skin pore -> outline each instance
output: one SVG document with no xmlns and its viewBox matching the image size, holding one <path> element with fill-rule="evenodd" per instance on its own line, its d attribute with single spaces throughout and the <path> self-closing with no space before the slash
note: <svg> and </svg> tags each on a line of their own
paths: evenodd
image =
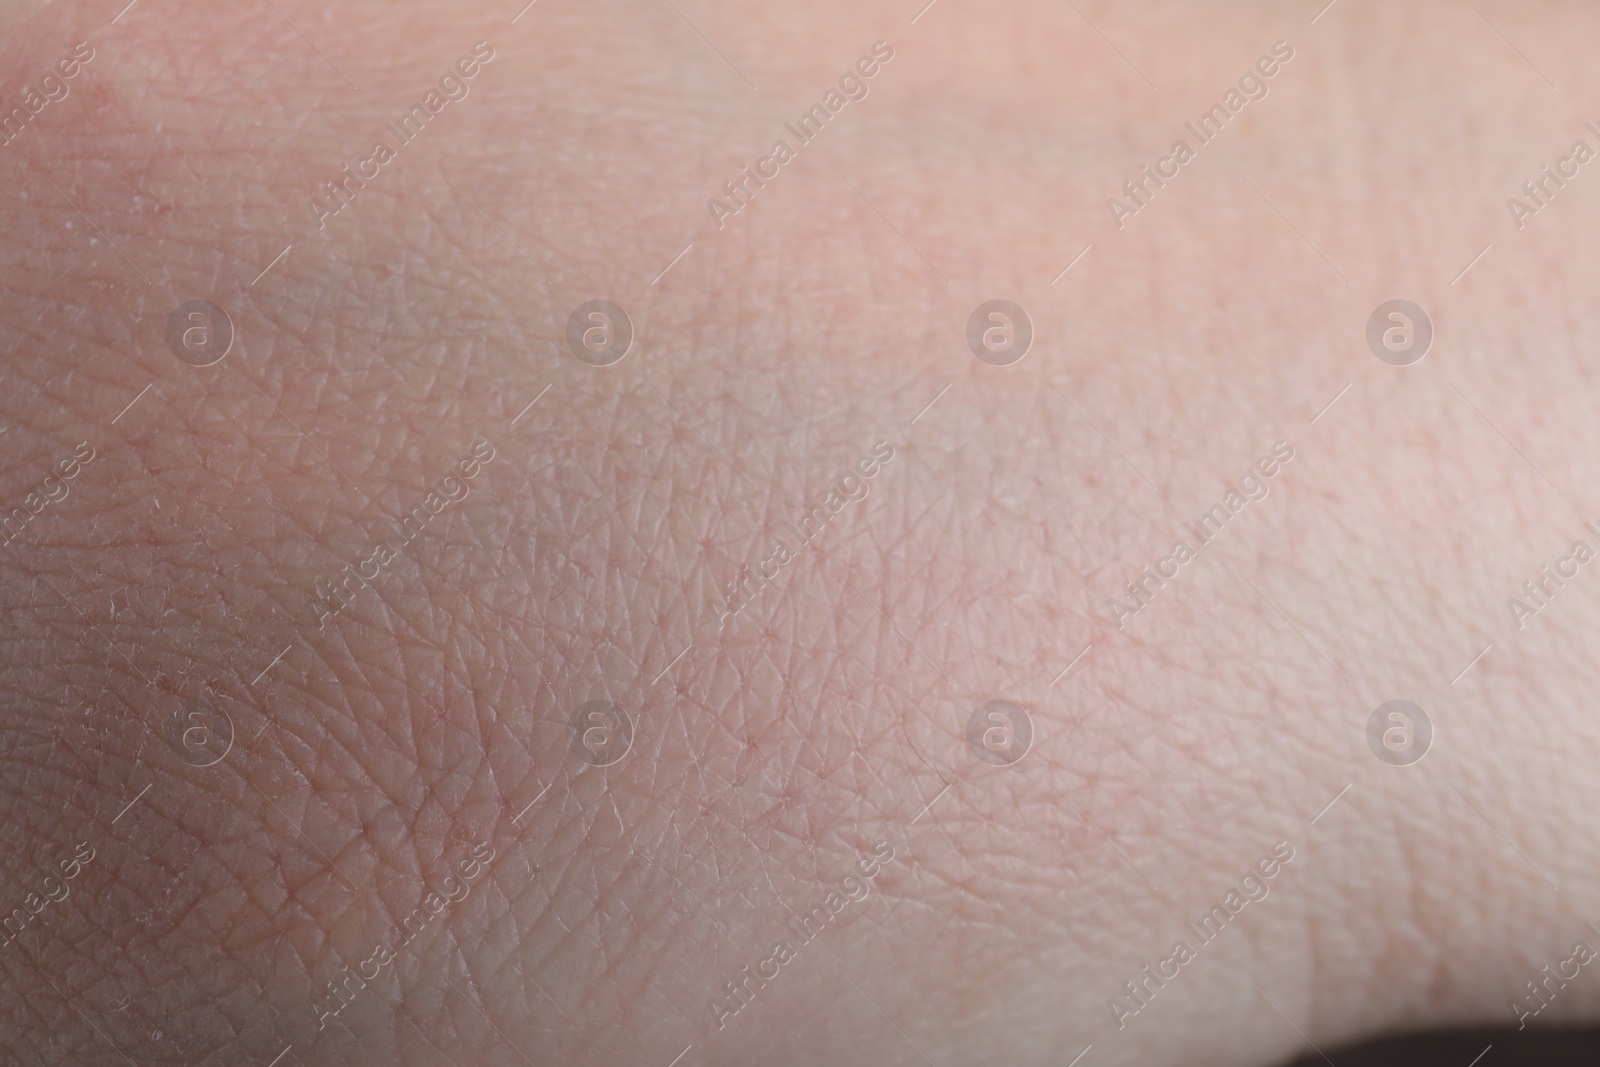
<svg viewBox="0 0 1600 1067">
<path fill-rule="evenodd" d="M 1521 220 L 1505 204 L 1591 133 L 1593 12 L 1572 3 L 1489 10 L 1527 57 L 1469 8 L 1344 1 L 1325 13 L 1283 5 L 647 4 L 318 4 L 28 3 L 0 2 L 7 111 L 49 75 L 61 85 L 0 150 L 8 209 L 0 245 L 0 506 L 25 510 L 0 552 L 6 727 L 0 759 L 0 1046 L 38 1062 L 408 1064 L 1069 1063 L 1263 1064 L 1384 1030 L 1516 1018 L 1507 1003 L 1543 1004 L 1533 1024 L 1595 1019 L 1592 967 L 1537 1002 L 1523 984 L 1568 961 L 1600 911 L 1593 811 L 1600 581 L 1590 568 L 1529 593 L 1600 517 L 1592 345 L 1597 204 L 1586 166 Z M 1425 307 L 1435 338 L 1421 363 L 1391 367 L 1366 347 L 1368 315 L 1396 297 Z M 1396 768 L 1368 748 L 1368 718 L 1393 698 L 1423 706 L 1436 732 L 1426 760 Z M 1025 359 L 996 367 L 966 347 L 972 309 L 998 298 L 1025 308 L 1035 335 Z M 625 359 L 598 367 L 570 350 L 568 317 L 592 299 L 623 307 L 635 333 Z M 1034 737 L 1020 762 L 997 766 L 968 747 L 973 709 L 999 699 L 1025 709 Z M 218 362 L 174 355 L 168 320 L 192 299 L 227 312 L 233 344 Z M 1265 88 L 1203 144 L 1186 131 L 1266 56 L 1281 57 Z M 804 143 L 787 129 L 854 71 L 847 101 Z M 1235 489 L 1247 501 L 1205 539 L 1187 529 Z M 746 166 L 773 176 L 721 213 Z M 828 528 L 796 534 L 820 502 Z"/>
</svg>

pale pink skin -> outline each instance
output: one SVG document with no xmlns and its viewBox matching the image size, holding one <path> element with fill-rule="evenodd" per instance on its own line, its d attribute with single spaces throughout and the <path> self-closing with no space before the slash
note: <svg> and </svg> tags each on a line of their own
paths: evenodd
<svg viewBox="0 0 1600 1067">
<path fill-rule="evenodd" d="M 1600 920 L 1595 826 L 1600 578 L 1589 564 L 1519 628 L 1507 602 L 1600 520 L 1594 321 L 1598 176 L 1588 165 L 1519 229 L 1505 201 L 1588 133 L 1597 14 L 1580 4 L 1391 6 L 1344 0 L 1310 23 L 1318 5 L 936 4 L 877 3 L 609 5 L 486 3 L 196 4 L 0 3 L 5 107 L 83 40 L 95 56 L 3 147 L 0 505 L 36 510 L 0 554 L 5 702 L 0 914 L 30 917 L 0 948 L 0 1044 L 22 1063 L 192 1064 L 472 1064 L 1059 1064 L 1263 1064 L 1394 1028 L 1517 1021 L 1509 1002 Z M 1295 50 L 1254 101 L 1119 230 L 1106 202 L 1281 39 Z M 706 204 L 881 39 L 895 51 L 821 133 L 719 228 Z M 481 39 L 495 54 L 341 212 L 318 218 L 308 202 Z M 1254 500 L 1120 628 L 1106 605 L 1281 440 L 1294 450 Z M 880 441 L 894 450 L 832 524 L 721 626 L 711 605 Z M 1281 841 L 1294 851 L 1220 935 L 1119 1025 L 1110 1000 L 1157 961 Z M 623 362 L 592 368 L 566 350 L 567 315 L 595 297 L 627 308 L 637 335 Z M 1367 315 L 1396 296 L 1426 307 L 1436 336 L 1420 364 L 1388 367 L 1366 349 Z M 1369 714 L 1395 697 L 1422 704 L 1438 732 L 1425 761 L 1391 768 L 1367 748 Z M 1003 297 L 1029 311 L 1033 350 L 1008 368 L 977 361 L 963 339 L 973 307 Z M 167 349 L 167 316 L 191 298 L 226 308 L 238 334 L 221 363 L 189 367 Z M 1025 707 L 1036 736 L 1020 763 L 993 767 L 967 748 L 968 715 L 991 698 Z M 633 747 L 618 764 L 591 768 L 574 753 L 573 711 L 602 698 L 630 713 Z M 1594 1020 L 1597 980 L 1587 966 L 1530 1023 Z M 371 581 L 327 620 L 312 603 L 349 563 Z M 436 513 L 387 561 L 373 550 L 435 488 Z M 375 975 L 333 1016 L 316 1005 L 346 964 Z M 712 1006 L 745 966 L 772 976 L 736 1015 Z M 225 711 L 235 737 L 215 764 L 196 766 L 219 725 L 184 702 Z M 786 923 L 851 891 L 810 943 Z M 442 482 L 481 440 L 494 450 L 469 479 Z M 421 906 L 428 922 L 404 945 L 391 927 Z"/>
</svg>

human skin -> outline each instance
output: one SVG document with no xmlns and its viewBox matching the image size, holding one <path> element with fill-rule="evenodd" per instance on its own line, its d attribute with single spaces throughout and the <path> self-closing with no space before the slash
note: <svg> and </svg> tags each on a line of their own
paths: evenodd
<svg viewBox="0 0 1600 1067">
<path fill-rule="evenodd" d="M 0 3 L 5 107 L 80 40 L 95 56 L 0 155 L 7 207 L 0 245 L 0 502 L 8 515 L 83 441 L 95 454 L 0 551 L 6 725 L 0 762 L 0 916 L 26 915 L 0 946 L 0 1045 L 18 1062 L 408 1064 L 1062 1064 L 1264 1064 L 1390 1029 L 1517 1020 L 1508 1002 L 1600 921 L 1593 716 L 1600 581 L 1591 563 L 1518 628 L 1505 602 L 1592 532 L 1600 427 L 1592 415 L 1596 200 L 1588 167 L 1519 230 L 1504 201 L 1589 131 L 1595 13 L 1578 5 L 1376 5 L 1188 5 L 608 4 L 220 5 Z M 1280 39 L 1295 55 L 1229 127 L 1119 230 L 1105 203 Z M 705 204 L 880 39 L 895 56 L 747 207 L 717 225 Z M 318 219 L 307 202 L 479 40 L 495 57 L 339 214 Z M 1119 626 L 1107 605 L 1280 440 L 1294 455 L 1180 574 Z M 894 449 L 866 490 L 733 617 L 708 605 L 880 441 Z M 1294 851 L 1257 900 L 1121 1025 L 1110 1005 L 1278 842 Z M 317 584 L 360 562 L 482 440 L 494 458 L 331 620 L 312 607 Z M 1437 335 L 1421 363 L 1393 368 L 1366 349 L 1367 316 L 1395 296 L 1426 307 Z M 626 359 L 594 368 L 567 350 L 567 316 L 595 297 L 624 306 L 638 334 Z M 1020 363 L 987 366 L 965 346 L 967 316 L 995 296 L 1024 306 L 1037 336 Z M 1395 768 L 1368 749 L 1368 716 L 1395 697 L 1423 705 L 1438 733 L 1426 760 Z M 167 348 L 168 315 L 192 298 L 225 308 L 237 337 L 220 363 L 190 367 Z M 968 716 L 991 698 L 1023 706 L 1035 737 L 1020 763 L 994 767 L 967 746 Z M 579 759 L 572 714 L 596 698 L 630 713 L 632 748 L 610 767 Z M 807 944 L 788 928 L 882 842 L 895 857 Z M 433 891 L 443 906 L 332 1016 L 325 986 L 364 962 Z M 737 1015 L 711 1004 L 783 939 L 795 954 Z M 1529 1024 L 1596 1019 L 1590 967 Z"/>
</svg>

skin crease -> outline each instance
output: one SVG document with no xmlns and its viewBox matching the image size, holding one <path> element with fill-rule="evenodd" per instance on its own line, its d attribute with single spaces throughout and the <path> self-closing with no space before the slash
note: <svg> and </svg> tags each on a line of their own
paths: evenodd
<svg viewBox="0 0 1600 1067">
<path fill-rule="evenodd" d="M 1592 342 L 1597 204 L 1587 169 L 1520 230 L 1503 202 L 1580 137 L 1599 89 L 1585 50 L 1597 17 L 1579 4 L 1484 9 L 1431 4 L 1248 5 L 934 5 L 721 5 L 492 5 L 139 4 L 0 4 L 5 100 L 85 40 L 96 54 L 16 142 L 2 147 L 0 499 L 8 513 L 84 441 L 95 455 L 0 554 L 6 729 L 0 754 L 0 914 L 12 914 L 87 843 L 95 855 L 0 951 L 0 1044 L 23 1063 L 312 1063 L 673 1063 L 918 1064 L 1120 1063 L 1267 1064 L 1389 1029 L 1516 1020 L 1506 1002 L 1600 921 L 1593 778 L 1600 580 L 1589 566 L 1519 630 L 1504 603 L 1600 519 Z M 1279 39 L 1296 51 L 1256 100 L 1119 231 L 1104 203 Z M 895 49 L 868 88 L 720 230 L 704 204 L 880 39 Z M 495 56 L 346 209 L 318 224 L 306 202 L 481 39 Z M 708 604 L 880 440 L 894 449 L 859 500 L 723 628 Z M 1295 451 L 1256 500 L 1121 629 L 1105 605 L 1280 440 Z M 1120 1031 L 1107 1005 L 1281 840 L 1295 858 Z M 709 1004 L 882 841 L 895 858 L 723 1028 Z M 323 629 L 312 591 L 359 561 L 482 440 L 494 459 Z M 1363 731 L 1376 705 L 1400 696 L 1425 706 L 1439 734 L 1424 762 L 1398 769 L 1374 760 Z M 973 360 L 962 334 L 974 306 L 999 296 L 1026 307 L 1037 334 L 1027 358 L 1004 369 Z M 1372 307 L 1400 295 L 1429 309 L 1434 349 L 1408 369 L 1374 360 L 1362 337 Z M 566 316 L 594 297 L 625 306 L 638 333 L 626 360 L 595 369 L 565 351 Z M 227 308 L 238 336 L 220 364 L 188 367 L 166 349 L 167 316 L 196 297 Z M 972 708 L 999 697 L 1030 710 L 1034 747 L 1015 767 L 982 764 L 963 739 Z M 630 712 L 634 747 L 609 768 L 574 756 L 572 712 L 594 698 Z M 216 764 L 180 756 L 194 706 L 225 712 L 234 740 Z M 1537 1025 L 1597 1018 L 1588 969 L 1539 1013 Z M 318 1000 L 346 966 L 381 971 L 319 1030 Z M 424 929 L 380 965 L 374 951 L 420 906 Z"/>
</svg>

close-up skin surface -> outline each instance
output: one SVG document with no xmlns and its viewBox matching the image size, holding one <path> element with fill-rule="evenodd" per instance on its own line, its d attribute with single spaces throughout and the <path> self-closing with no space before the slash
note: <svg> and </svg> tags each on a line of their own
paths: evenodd
<svg viewBox="0 0 1600 1067">
<path fill-rule="evenodd" d="M 1600 1022 L 1600 784 L 1600 428 L 1594 335 L 1600 225 L 1600 12 L 1580 3 L 828 2 L 771 6 L 691 0 L 381 3 L 0 0 L 0 1059 L 18 1064 L 1269 1065 L 1379 1035 L 1448 1026 L 1565 1027 Z"/>
</svg>

